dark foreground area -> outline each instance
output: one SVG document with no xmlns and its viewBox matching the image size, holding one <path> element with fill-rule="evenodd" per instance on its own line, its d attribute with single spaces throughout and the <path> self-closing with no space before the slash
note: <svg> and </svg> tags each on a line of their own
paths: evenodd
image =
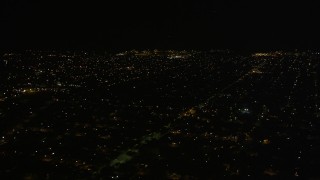
<svg viewBox="0 0 320 180">
<path fill-rule="evenodd" d="M 82 52 L 49 52 L 28 51 L 20 53 L 4 53 L 0 57 L 0 179 L 193 179 L 224 179 L 228 177 L 263 179 L 275 178 L 286 179 L 320 179 L 320 139 L 319 126 L 320 108 L 319 89 L 320 57 L 319 52 L 276 52 L 241 55 L 225 51 L 130 51 L 117 54 L 98 54 Z"/>
</svg>

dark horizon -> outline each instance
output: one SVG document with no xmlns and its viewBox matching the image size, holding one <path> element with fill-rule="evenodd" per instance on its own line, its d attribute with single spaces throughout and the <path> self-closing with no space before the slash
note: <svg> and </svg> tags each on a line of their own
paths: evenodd
<svg viewBox="0 0 320 180">
<path fill-rule="evenodd" d="M 172 2 L 144 2 L 140 1 L 132 2 L 83 2 L 71 1 L 67 2 L 51 1 L 42 2 L 34 0 L 29 2 L 18 0 L 11 1 L 7 0 L 2 2 L 0 20 L 2 27 L 0 31 L 1 41 L 0 49 L 87 49 L 91 50 L 100 49 L 113 49 L 117 50 L 126 49 L 225 49 L 248 50 L 271 50 L 294 49 L 320 49 L 320 40 L 319 29 L 316 23 L 320 14 L 319 7 L 315 2 L 288 3 L 258 2 L 253 3 L 232 1 L 200 2 L 186 2 L 181 0 Z"/>
</svg>

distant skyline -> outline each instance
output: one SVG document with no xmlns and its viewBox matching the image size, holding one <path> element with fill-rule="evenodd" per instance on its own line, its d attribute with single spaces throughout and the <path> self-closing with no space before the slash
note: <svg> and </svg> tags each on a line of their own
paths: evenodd
<svg viewBox="0 0 320 180">
<path fill-rule="evenodd" d="M 0 21 L 1 25 L 0 36 L 1 41 L 0 48 L 5 49 L 26 49 L 30 48 L 43 49 L 116 49 L 173 49 L 221 49 L 225 48 L 232 49 L 254 50 L 287 49 L 320 49 L 320 37 L 318 23 L 320 15 L 320 6 L 313 1 L 289 2 L 274 2 L 268 1 L 251 3 L 247 2 L 229 1 L 202 2 L 198 1 L 188 2 L 181 0 L 144 2 L 140 1 L 121 1 L 103 2 L 56 1 L 50 0 L 46 1 L 32 0 L 28 1 L 20 0 L 3 0 L 0 4 Z"/>
</svg>

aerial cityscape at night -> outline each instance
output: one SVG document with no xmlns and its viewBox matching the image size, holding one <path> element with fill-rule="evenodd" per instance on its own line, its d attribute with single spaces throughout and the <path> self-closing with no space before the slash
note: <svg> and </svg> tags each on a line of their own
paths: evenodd
<svg viewBox="0 0 320 180">
<path fill-rule="evenodd" d="M 158 50 L 134 50 L 117 53 L 97 53 L 81 51 L 28 51 L 8 52 L 1 54 L 1 78 L 0 101 L 0 179 L 172 179 L 191 179 L 258 178 L 279 177 L 285 179 L 291 178 L 319 179 L 320 157 L 319 125 L 320 107 L 319 91 L 320 53 L 316 51 L 288 51 L 258 52 L 243 54 L 227 50 L 196 51 Z"/>
<path fill-rule="evenodd" d="M 120 0 L 94 1 L 64 0 L 0 0 L 0 180 L 62 180 L 157 179 L 183 180 L 240 179 L 295 179 L 320 180 L 320 28 L 319 24 L 320 4 L 316 1 L 250 1 L 228 0 L 199 1 L 171 0 L 134 1 Z"/>
</svg>

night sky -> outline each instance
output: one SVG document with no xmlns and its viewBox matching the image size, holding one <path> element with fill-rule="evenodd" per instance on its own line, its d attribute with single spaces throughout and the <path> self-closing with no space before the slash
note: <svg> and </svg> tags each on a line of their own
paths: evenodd
<svg viewBox="0 0 320 180">
<path fill-rule="evenodd" d="M 197 1 L 189 2 L 183 0 L 161 1 L 129 1 L 117 0 L 101 2 L 89 1 L 85 2 L 81 1 L 33 0 L 2 0 L 0 6 L 0 21 L 1 25 L 0 36 L 0 47 L 5 49 L 18 48 L 99 49 L 152 49 L 156 48 L 171 49 L 201 49 L 220 48 L 243 49 L 305 49 L 309 48 L 316 49 L 320 47 L 320 32 L 318 27 L 320 14 L 320 6 L 311 1 L 285 2 L 260 1 L 255 3 L 239 1 Z"/>
</svg>

